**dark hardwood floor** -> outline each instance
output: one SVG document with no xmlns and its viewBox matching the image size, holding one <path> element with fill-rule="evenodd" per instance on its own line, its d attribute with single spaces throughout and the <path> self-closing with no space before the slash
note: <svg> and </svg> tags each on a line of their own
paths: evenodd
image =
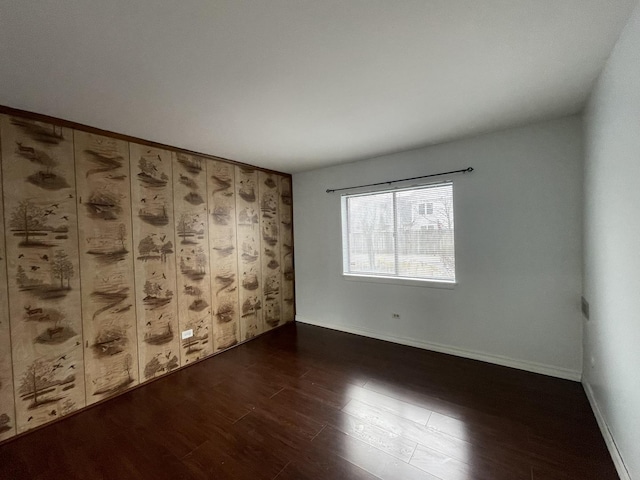
<svg viewBox="0 0 640 480">
<path fill-rule="evenodd" d="M 377 479 L 505 480 L 618 479 L 581 384 L 294 323 L 262 337 L 59 422 L 0 446 L 0 479 L 276 479 Z"/>
</svg>

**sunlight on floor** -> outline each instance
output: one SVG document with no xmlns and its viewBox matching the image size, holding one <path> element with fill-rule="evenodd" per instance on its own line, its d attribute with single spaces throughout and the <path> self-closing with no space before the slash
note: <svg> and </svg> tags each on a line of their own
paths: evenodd
<svg viewBox="0 0 640 480">
<path fill-rule="evenodd" d="M 352 400 L 342 409 L 337 428 L 343 433 L 342 455 L 349 461 L 382 478 L 397 474 L 399 468 L 407 471 L 407 475 L 418 469 L 439 477 L 458 480 L 469 480 L 473 477 L 470 463 L 473 457 L 472 446 L 467 440 L 467 428 L 464 421 L 435 412 L 414 403 L 410 403 L 390 396 L 393 392 L 386 391 L 386 395 L 364 387 L 352 386 L 347 393 Z"/>
</svg>

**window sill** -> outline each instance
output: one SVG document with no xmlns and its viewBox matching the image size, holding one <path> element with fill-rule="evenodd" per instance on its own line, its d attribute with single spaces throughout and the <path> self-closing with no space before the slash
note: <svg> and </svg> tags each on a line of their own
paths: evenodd
<svg viewBox="0 0 640 480">
<path fill-rule="evenodd" d="M 343 279 L 351 281 L 359 281 L 363 282 L 376 283 L 400 285 L 420 287 L 446 289 L 453 289 L 457 286 L 457 282 L 440 281 L 430 280 L 421 280 L 409 278 L 397 277 L 374 276 L 353 274 L 347 274 L 343 273 Z"/>
</svg>

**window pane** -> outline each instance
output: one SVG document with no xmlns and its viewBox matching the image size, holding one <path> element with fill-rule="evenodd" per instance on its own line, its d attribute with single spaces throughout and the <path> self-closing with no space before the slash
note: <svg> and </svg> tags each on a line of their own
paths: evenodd
<svg viewBox="0 0 640 480">
<path fill-rule="evenodd" d="M 398 239 L 397 243 L 398 253 L 397 275 L 405 277 L 452 281 L 455 280 L 454 229 L 452 184 L 446 184 L 437 186 L 412 190 L 399 191 L 396 195 Z M 426 205 L 425 214 L 421 215 L 414 214 L 420 210 Z"/>
<path fill-rule="evenodd" d="M 395 274 L 393 199 L 393 193 L 349 197 L 347 200 L 349 260 L 348 271 L 354 273 Z"/>
<path fill-rule="evenodd" d="M 451 282 L 455 281 L 454 222 L 453 209 L 453 186 L 450 182 L 429 186 L 370 194 L 343 196 L 343 250 L 344 272 L 368 276 L 397 277 Z"/>
</svg>

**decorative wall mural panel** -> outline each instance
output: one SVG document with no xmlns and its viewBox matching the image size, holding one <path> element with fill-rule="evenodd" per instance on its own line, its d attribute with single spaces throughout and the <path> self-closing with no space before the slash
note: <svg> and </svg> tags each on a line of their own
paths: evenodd
<svg viewBox="0 0 640 480">
<path fill-rule="evenodd" d="M 252 168 L 236 166 L 235 173 L 237 236 L 237 245 L 239 284 L 240 327 L 241 340 L 249 339 L 264 331 L 262 305 L 262 281 L 260 255 L 260 208 L 258 196 L 258 171 Z"/>
<path fill-rule="evenodd" d="M 127 142 L 75 130 L 76 173 L 78 193 L 78 210 L 82 289 L 82 302 L 86 371 L 87 403 L 90 404 L 134 386 L 138 383 L 138 362 L 131 215 L 129 148 Z"/>
<path fill-rule="evenodd" d="M 291 177 L 223 160 L 190 154 L 109 134 L 88 133 L 85 127 L 0 106 L 0 442 L 190 363 L 237 344 L 294 318 Z"/>
<path fill-rule="evenodd" d="M 176 233 L 175 239 L 177 268 L 177 296 L 178 314 L 180 333 L 192 329 L 192 337 L 181 339 L 181 361 L 182 365 L 207 356 L 213 353 L 211 290 L 209 257 L 206 160 L 195 156 L 179 153 L 173 153 L 173 187 Z"/>
<path fill-rule="evenodd" d="M 84 368 L 82 346 L 81 302 L 78 257 L 78 241 L 73 142 L 73 130 L 15 117 L 3 116 L 1 120 L 3 188 L 5 213 L 6 253 L 13 366 L 17 432 L 21 433 L 85 406 Z"/>
<path fill-rule="evenodd" d="M 8 290 L 6 270 L 6 260 L 4 218 L 2 202 L 0 200 L 0 441 L 16 435 L 14 392 L 10 332 L 8 298 Z M 0 199 L 2 199 L 2 174 L 0 168 Z M 1 157 L 1 141 L 0 137 L 0 159 Z"/>
<path fill-rule="evenodd" d="M 236 250 L 236 198 L 234 184 L 235 170 L 233 165 L 220 161 L 208 161 L 207 165 L 209 222 L 209 236 L 210 254 L 214 335 L 214 345 L 215 351 L 227 349 L 240 341 L 239 323 L 238 282 L 238 256 Z"/>
<path fill-rule="evenodd" d="M 294 275 L 293 252 L 293 229 L 292 186 L 290 177 L 280 176 L 280 240 L 281 248 L 282 302 L 282 322 L 289 322 L 294 320 Z"/>
<path fill-rule="evenodd" d="M 260 223 L 261 236 L 260 241 L 261 247 L 260 254 L 262 278 L 263 308 L 263 319 L 264 329 L 268 330 L 280 325 L 282 312 L 282 289 L 280 223 L 279 211 L 280 201 L 280 193 L 279 176 L 261 171 L 258 174 L 259 185 Z"/>
<path fill-rule="evenodd" d="M 135 278 L 139 365 L 139 377 L 141 382 L 169 372 L 180 365 L 179 327 L 177 314 L 175 238 L 173 206 L 172 159 L 169 151 L 130 143 L 131 184 Z"/>
</svg>

